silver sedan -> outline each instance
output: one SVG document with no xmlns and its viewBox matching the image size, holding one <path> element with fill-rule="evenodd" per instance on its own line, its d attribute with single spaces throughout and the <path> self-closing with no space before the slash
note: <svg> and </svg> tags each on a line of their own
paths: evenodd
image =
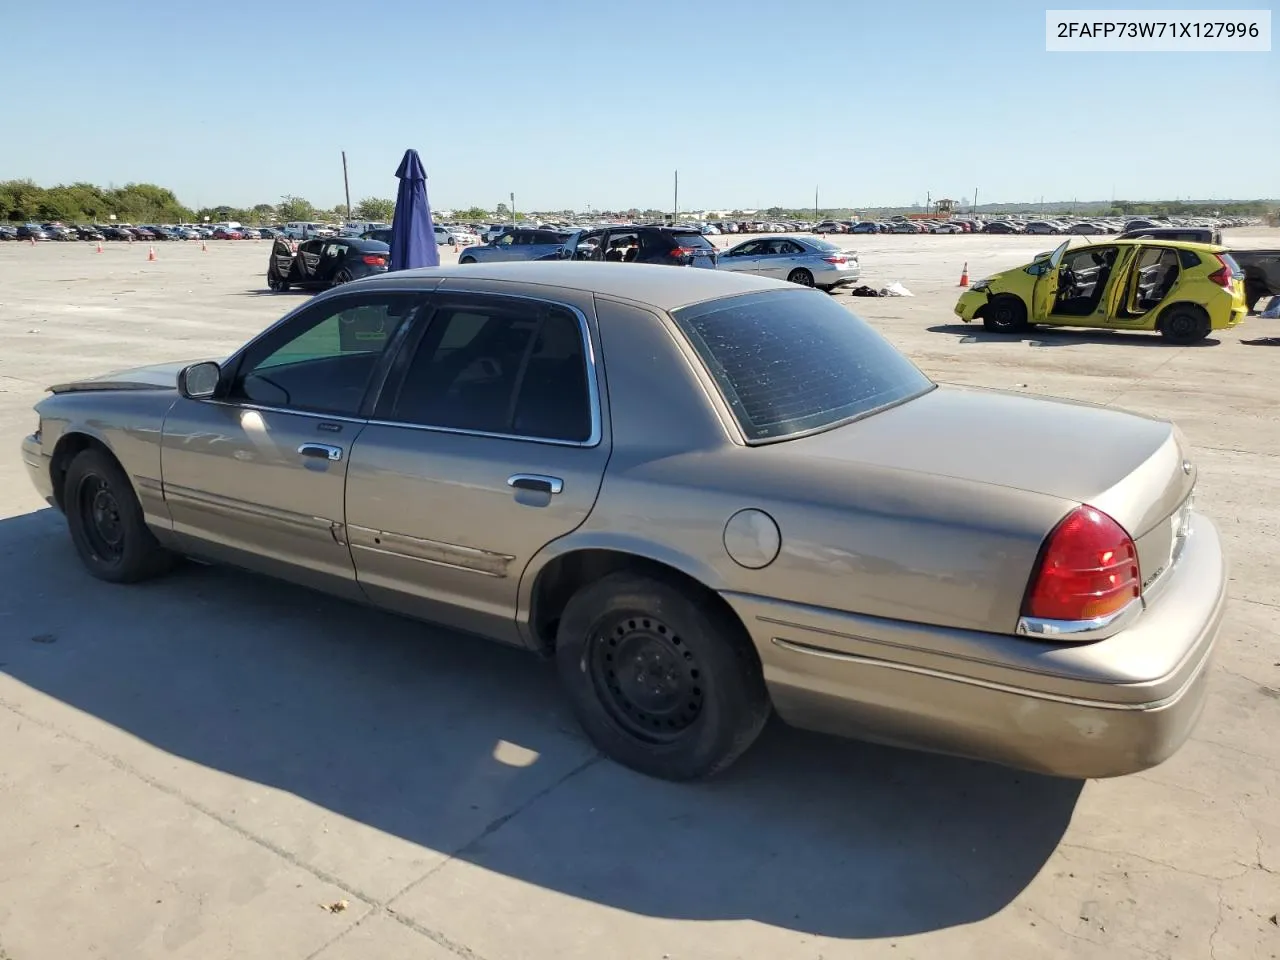
<svg viewBox="0 0 1280 960">
<path fill-rule="evenodd" d="M 787 236 L 756 238 L 733 246 L 720 256 L 718 269 L 749 273 L 829 290 L 856 282 L 861 275 L 856 251 L 846 251 L 818 237 Z"/>
</svg>

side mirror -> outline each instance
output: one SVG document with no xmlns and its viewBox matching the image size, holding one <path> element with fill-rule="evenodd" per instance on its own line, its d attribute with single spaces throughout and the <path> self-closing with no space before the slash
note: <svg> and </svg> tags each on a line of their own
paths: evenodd
<svg viewBox="0 0 1280 960">
<path fill-rule="evenodd" d="M 177 386 L 181 395 L 189 399 L 207 399 L 215 394 L 221 379 L 221 368 L 217 362 L 207 361 L 191 365 L 181 370 L 178 375 Z"/>
</svg>

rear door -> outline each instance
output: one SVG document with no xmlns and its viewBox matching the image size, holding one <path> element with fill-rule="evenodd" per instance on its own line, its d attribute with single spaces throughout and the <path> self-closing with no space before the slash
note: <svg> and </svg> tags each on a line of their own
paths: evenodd
<svg viewBox="0 0 1280 960">
<path fill-rule="evenodd" d="M 554 301 L 509 295 L 507 285 L 455 279 L 432 298 L 432 312 L 406 342 L 371 419 L 352 448 L 346 490 L 347 532 L 360 585 L 369 598 L 383 607 L 519 644 L 515 622 L 519 579 L 530 559 L 548 543 L 571 532 L 586 519 L 596 500 L 610 448 L 594 361 L 594 308 L 591 296 L 572 293 Z"/>
<path fill-rule="evenodd" d="M 322 255 L 325 243 L 322 239 L 311 239 L 298 244 L 297 260 L 302 282 L 313 282 L 317 278 L 322 262 Z"/>
</svg>

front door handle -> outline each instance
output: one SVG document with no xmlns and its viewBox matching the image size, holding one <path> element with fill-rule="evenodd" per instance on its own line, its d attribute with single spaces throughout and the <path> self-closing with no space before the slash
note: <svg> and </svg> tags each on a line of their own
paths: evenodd
<svg viewBox="0 0 1280 960">
<path fill-rule="evenodd" d="M 308 442 L 300 445 L 297 452 L 304 457 L 334 461 L 342 460 L 343 451 L 341 447 L 320 443 Z"/>
<path fill-rule="evenodd" d="M 507 479 L 508 486 L 518 489 L 538 491 L 554 495 L 560 493 L 563 488 L 563 482 L 560 478 L 543 475 L 529 474 L 514 474 Z"/>
</svg>

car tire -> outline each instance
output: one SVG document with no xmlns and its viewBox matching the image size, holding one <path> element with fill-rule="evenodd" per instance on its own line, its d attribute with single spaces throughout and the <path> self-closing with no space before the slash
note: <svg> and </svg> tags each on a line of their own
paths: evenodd
<svg viewBox="0 0 1280 960">
<path fill-rule="evenodd" d="M 802 268 L 797 268 L 790 272 L 787 279 L 790 282 L 804 286 L 813 287 L 815 283 L 813 275 L 809 270 Z"/>
<path fill-rule="evenodd" d="M 90 573 L 98 579 L 115 583 L 133 583 L 158 576 L 173 568 L 176 556 L 162 547 L 145 523 L 142 509 L 128 477 L 115 459 L 103 449 L 90 447 L 77 454 L 68 468 L 63 487 L 63 505 L 73 543 L 82 562 Z"/>
<path fill-rule="evenodd" d="M 664 780 L 685 781 L 712 776 L 729 766 L 756 741 L 772 710 L 759 661 L 743 628 L 730 613 L 672 581 L 625 571 L 611 574 L 581 588 L 565 606 L 557 631 L 556 661 L 559 675 L 577 719 L 593 743 L 609 758 L 636 771 Z M 661 673 L 648 686 L 646 670 Z"/>
<path fill-rule="evenodd" d="M 476 260 L 472 257 L 468 256 L 460 259 L 459 263 L 462 265 L 476 264 Z"/>
<path fill-rule="evenodd" d="M 1000 333 L 1014 333 L 1027 328 L 1027 310 L 1025 302 L 1018 296 L 1011 294 L 999 294 L 990 298 L 983 310 L 983 323 L 987 330 Z"/>
<path fill-rule="evenodd" d="M 1161 313 L 1157 326 L 1165 340 L 1173 344 L 1186 345 L 1201 341 L 1208 337 L 1211 329 L 1210 319 L 1201 307 L 1190 304 L 1172 304 Z"/>
<path fill-rule="evenodd" d="M 353 279 L 348 269 L 344 268 L 337 273 L 333 278 L 331 282 L 331 286 L 336 286 L 351 282 L 352 278 Z"/>
</svg>

